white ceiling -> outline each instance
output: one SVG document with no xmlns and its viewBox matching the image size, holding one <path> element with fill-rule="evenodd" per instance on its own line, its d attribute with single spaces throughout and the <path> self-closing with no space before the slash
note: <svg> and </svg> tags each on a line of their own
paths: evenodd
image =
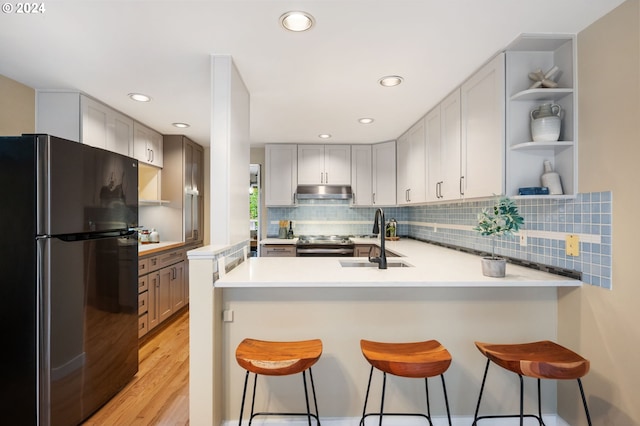
<svg viewBox="0 0 640 426">
<path fill-rule="evenodd" d="M 210 54 L 231 54 L 251 96 L 251 140 L 254 145 L 270 142 L 328 143 L 316 136 L 321 133 L 332 133 L 331 143 L 369 143 L 395 139 L 471 73 L 521 33 L 577 33 L 624 1 L 618 0 L 326 0 L 273 1 L 265 0 L 149 1 L 78 1 L 46 0 L 44 13 L 38 15 L 0 14 L 0 74 L 37 89 L 79 89 L 165 134 L 183 133 L 204 145 L 209 145 L 210 125 Z M 307 33 L 290 33 L 279 27 L 279 15 L 289 10 L 305 10 L 316 18 L 316 26 Z M 383 88 L 376 83 L 380 77 L 391 74 L 403 75 L 405 82 L 396 88 Z M 154 98 L 150 104 L 135 103 L 127 98 L 129 92 L 142 92 Z M 170 124 L 179 121 L 191 123 L 190 129 L 178 130 Z M 374 117 L 375 123 L 365 126 L 356 122 L 359 117 Z"/>
</svg>

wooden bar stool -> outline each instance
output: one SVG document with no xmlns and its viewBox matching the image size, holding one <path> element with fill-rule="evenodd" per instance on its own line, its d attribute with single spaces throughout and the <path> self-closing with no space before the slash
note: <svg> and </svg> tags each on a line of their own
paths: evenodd
<svg viewBox="0 0 640 426">
<path fill-rule="evenodd" d="M 590 366 L 589 361 L 572 351 L 551 341 L 540 341 L 520 344 L 496 344 L 475 342 L 476 346 L 482 354 L 487 357 L 487 361 L 478 401 L 472 426 L 476 425 L 478 420 L 490 418 L 519 417 L 522 426 L 525 417 L 537 418 L 540 425 L 544 425 L 542 418 L 540 387 L 540 379 L 554 379 L 558 380 L 577 379 L 588 423 L 592 425 L 582 384 L 581 378 L 588 373 Z M 478 417 L 481 400 L 489 366 L 491 361 L 500 366 L 517 374 L 520 380 L 520 413 L 516 415 L 499 415 Z M 538 415 L 523 413 L 524 393 L 523 376 L 536 378 L 538 387 Z"/>
<path fill-rule="evenodd" d="M 266 341 L 251 339 L 244 339 L 236 349 L 236 359 L 239 365 L 246 370 L 239 422 L 242 425 L 244 407 L 248 381 L 250 373 L 254 373 L 253 393 L 249 426 L 255 416 L 279 415 L 288 416 L 307 416 L 309 426 L 311 426 L 311 417 L 316 420 L 317 425 L 320 425 L 316 395 L 311 366 L 315 364 L 322 354 L 322 343 L 319 339 L 300 341 L 286 342 Z M 284 376 L 302 372 L 307 413 L 290 413 L 254 412 L 257 378 L 258 374 L 273 376 Z M 308 369 L 315 408 L 315 414 L 310 411 L 306 374 Z"/>
<path fill-rule="evenodd" d="M 384 343 L 365 340 L 361 340 L 361 349 L 364 356 L 371 365 L 362 417 L 359 425 L 364 426 L 365 418 L 369 416 L 379 416 L 379 425 L 382 425 L 383 415 L 406 416 L 418 416 L 426 418 L 428 422 L 432 426 L 428 385 L 428 378 L 440 375 L 442 384 L 449 425 L 451 425 L 451 419 L 444 377 L 443 373 L 449 368 L 452 359 L 450 353 L 437 340 L 407 343 Z M 410 378 L 424 378 L 427 404 L 427 414 L 419 413 L 384 413 L 384 402 L 387 373 L 398 376 Z M 383 381 L 380 413 L 366 413 L 371 382 L 374 368 L 383 372 Z"/>
</svg>

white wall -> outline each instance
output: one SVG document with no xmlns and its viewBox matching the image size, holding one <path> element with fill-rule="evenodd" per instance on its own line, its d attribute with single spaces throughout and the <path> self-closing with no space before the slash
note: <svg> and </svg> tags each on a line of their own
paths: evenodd
<svg viewBox="0 0 640 426">
<path fill-rule="evenodd" d="M 210 166 L 210 221 L 209 225 L 210 245 L 231 245 L 249 239 L 248 223 L 249 219 L 248 199 L 249 173 L 249 93 L 230 56 L 224 55 L 213 55 L 211 60 L 212 72 L 212 101 Z"/>
</svg>

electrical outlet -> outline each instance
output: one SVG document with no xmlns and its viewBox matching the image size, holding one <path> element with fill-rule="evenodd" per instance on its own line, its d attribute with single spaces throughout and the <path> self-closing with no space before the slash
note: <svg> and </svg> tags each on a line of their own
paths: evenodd
<svg viewBox="0 0 640 426">
<path fill-rule="evenodd" d="M 522 247 L 526 247 L 527 245 L 527 236 L 525 232 L 524 231 L 520 231 L 519 236 L 520 242 L 520 246 Z"/>
<path fill-rule="evenodd" d="M 234 318 L 234 311 L 232 310 L 224 310 L 223 313 L 223 322 L 233 322 Z"/>
<path fill-rule="evenodd" d="M 565 248 L 567 257 L 568 256 L 579 256 L 579 236 L 570 234 L 566 236 L 566 246 Z"/>
</svg>

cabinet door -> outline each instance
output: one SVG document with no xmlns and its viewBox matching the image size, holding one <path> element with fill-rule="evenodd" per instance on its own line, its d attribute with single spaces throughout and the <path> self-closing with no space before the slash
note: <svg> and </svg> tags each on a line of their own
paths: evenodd
<svg viewBox="0 0 640 426">
<path fill-rule="evenodd" d="M 440 200 L 451 200 L 460 198 L 462 187 L 460 166 L 461 162 L 460 119 L 460 90 L 457 89 L 440 104 L 441 126 L 440 165 L 441 174 L 439 178 L 440 184 Z"/>
<path fill-rule="evenodd" d="M 298 184 L 326 184 L 325 180 L 324 153 L 324 145 L 298 145 Z"/>
<path fill-rule="evenodd" d="M 398 187 L 397 199 L 398 204 L 407 204 L 418 203 L 426 201 L 426 165 L 425 142 L 425 128 L 424 121 L 422 118 L 408 130 L 397 142 L 397 150 L 398 156 L 397 165 Z"/>
<path fill-rule="evenodd" d="M 469 198 L 489 196 L 504 193 L 504 165 L 505 137 L 504 133 L 505 101 L 505 69 L 504 54 L 499 54 L 490 62 L 463 84 L 461 88 L 461 127 L 462 171 L 461 178 L 464 197 Z"/>
<path fill-rule="evenodd" d="M 170 317 L 173 311 L 172 308 L 171 287 L 171 283 L 175 275 L 175 270 L 172 266 L 163 268 L 158 271 L 159 279 L 159 285 L 157 289 L 158 294 L 156 296 L 158 305 L 157 306 L 157 311 L 158 319 L 160 323 Z"/>
<path fill-rule="evenodd" d="M 351 155 L 352 160 L 351 173 L 351 184 L 353 193 L 352 204 L 359 206 L 368 206 L 372 205 L 372 149 L 370 145 L 353 145 Z"/>
<path fill-rule="evenodd" d="M 298 181 L 297 176 L 297 145 L 291 144 L 267 144 L 265 150 L 265 204 L 268 206 L 289 206 L 295 204 L 295 193 Z"/>
<path fill-rule="evenodd" d="M 127 156 L 131 156 L 133 152 L 133 137 L 134 133 L 133 126 L 133 120 L 126 116 L 115 111 L 111 111 L 109 118 L 109 129 L 107 141 L 107 149 L 113 152 L 119 153 Z"/>
<path fill-rule="evenodd" d="M 175 312 L 184 306 L 185 306 L 185 262 L 183 261 L 176 264 L 171 267 L 173 270 L 173 274 L 171 280 L 171 289 L 170 289 L 172 305 L 172 312 Z"/>
<path fill-rule="evenodd" d="M 324 162 L 325 176 L 324 183 L 331 185 L 349 185 L 351 180 L 351 151 L 349 145 L 325 145 L 324 152 Z"/>
<path fill-rule="evenodd" d="M 81 119 L 82 137 L 81 141 L 86 144 L 129 156 L 133 145 L 133 120 L 101 103 L 85 96 L 80 96 L 82 120 Z"/>
<path fill-rule="evenodd" d="M 409 186 L 409 174 L 408 167 L 410 152 L 409 130 L 397 139 L 397 144 L 396 148 L 397 152 L 397 204 L 407 204 L 407 190 Z"/>
<path fill-rule="evenodd" d="M 396 205 L 396 145 L 395 141 L 385 142 L 386 143 L 374 144 L 372 147 L 373 192 L 373 205 Z"/>
<path fill-rule="evenodd" d="M 163 167 L 162 144 L 162 135 L 147 127 L 138 122 L 134 122 L 134 157 L 143 162 L 149 164 L 159 167 Z"/>
<path fill-rule="evenodd" d="M 442 176 L 441 161 L 441 107 L 439 104 L 425 116 L 425 134 L 426 144 L 427 166 L 427 201 L 435 201 L 441 199 Z"/>
<path fill-rule="evenodd" d="M 148 275 L 148 301 L 147 320 L 148 330 L 151 330 L 157 326 L 160 322 L 159 317 L 159 302 L 158 298 L 160 294 L 159 288 L 160 286 L 160 275 L 156 272 Z"/>
<path fill-rule="evenodd" d="M 108 120 L 108 108 L 102 104 L 84 96 L 80 97 L 82 119 L 81 120 L 81 142 L 88 145 L 104 149 L 107 149 L 108 131 L 109 131 Z"/>
</svg>

